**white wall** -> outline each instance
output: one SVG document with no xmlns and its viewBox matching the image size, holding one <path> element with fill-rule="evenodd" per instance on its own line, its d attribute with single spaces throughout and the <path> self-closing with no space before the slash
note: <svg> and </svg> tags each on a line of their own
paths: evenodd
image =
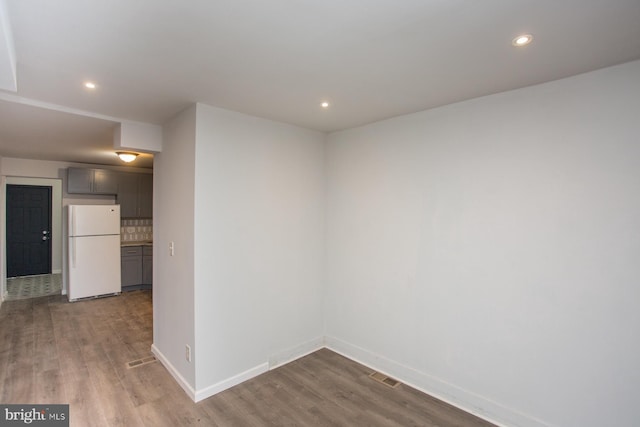
<svg viewBox="0 0 640 427">
<path fill-rule="evenodd" d="M 205 397 L 251 375 L 322 346 L 322 297 L 324 258 L 324 134 L 204 105 L 198 103 L 195 175 L 195 290 L 196 384 L 200 397 Z"/>
<path fill-rule="evenodd" d="M 629 426 L 639 424 L 638 389 L 640 382 L 640 309 L 640 61 L 537 86 L 481 98 L 329 135 L 327 155 L 327 273 L 326 330 L 329 346 L 474 411 L 509 425 L 601 426 L 606 425 Z"/>
<path fill-rule="evenodd" d="M 163 127 L 163 151 L 154 156 L 154 238 L 153 283 L 154 338 L 153 349 L 188 393 L 193 397 L 195 386 L 195 365 L 185 360 L 185 344 L 195 347 L 194 332 L 194 177 L 195 151 L 195 124 L 196 110 L 194 105 L 178 115 Z M 174 242 L 174 256 L 169 256 L 169 242 Z"/>
</svg>

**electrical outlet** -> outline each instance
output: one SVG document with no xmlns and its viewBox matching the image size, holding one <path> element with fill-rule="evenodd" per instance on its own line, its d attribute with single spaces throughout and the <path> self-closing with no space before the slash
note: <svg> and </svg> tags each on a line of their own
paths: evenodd
<svg viewBox="0 0 640 427">
<path fill-rule="evenodd" d="M 170 256 L 174 256 L 174 243 L 172 240 L 169 244 L 169 254 Z"/>
<path fill-rule="evenodd" d="M 185 348 L 185 356 L 187 361 L 190 362 L 191 362 L 191 349 L 189 345 L 186 345 Z"/>
</svg>

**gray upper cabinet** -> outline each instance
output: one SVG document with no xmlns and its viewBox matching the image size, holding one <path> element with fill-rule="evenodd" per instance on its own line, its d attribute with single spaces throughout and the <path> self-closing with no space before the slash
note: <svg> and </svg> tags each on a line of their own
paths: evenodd
<svg viewBox="0 0 640 427">
<path fill-rule="evenodd" d="M 70 167 L 68 171 L 67 180 L 67 194 L 93 194 L 116 195 L 117 202 L 121 207 L 121 218 L 153 218 L 153 174 L 122 172 L 106 169 L 78 168 Z"/>
<path fill-rule="evenodd" d="M 92 193 L 93 183 L 93 169 L 73 168 L 68 168 L 67 185 L 67 192 L 71 194 L 72 193 L 76 193 L 85 194 Z"/>
<path fill-rule="evenodd" d="M 117 202 L 121 207 L 121 218 L 151 218 L 153 214 L 153 209 L 152 202 L 153 198 L 152 194 L 153 190 L 153 175 L 149 174 L 127 173 L 120 173 L 119 176 L 117 198 Z"/>
<path fill-rule="evenodd" d="M 119 179 L 117 197 L 117 202 L 120 206 L 122 218 L 138 218 L 138 178 L 137 174 L 129 173 L 121 173 Z"/>
<path fill-rule="evenodd" d="M 67 193 L 72 194 L 116 194 L 118 189 L 118 173 L 114 171 L 101 169 L 79 168 L 68 168 L 67 185 Z"/>
<path fill-rule="evenodd" d="M 151 218 L 153 215 L 153 175 L 149 174 L 139 174 L 138 191 L 139 217 L 144 218 Z"/>
<path fill-rule="evenodd" d="M 119 173 L 115 171 L 108 170 L 102 169 L 94 169 L 94 176 L 93 183 L 94 193 L 101 194 L 116 194 L 118 189 L 118 177 Z"/>
</svg>

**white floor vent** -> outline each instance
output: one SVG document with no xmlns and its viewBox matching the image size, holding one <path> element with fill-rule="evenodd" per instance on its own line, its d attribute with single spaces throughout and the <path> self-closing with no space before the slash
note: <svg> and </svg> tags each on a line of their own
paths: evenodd
<svg viewBox="0 0 640 427">
<path fill-rule="evenodd" d="M 381 373 L 377 372 L 373 372 L 373 373 L 369 375 L 374 380 L 392 388 L 396 388 L 401 384 L 400 382 Z"/>
<path fill-rule="evenodd" d="M 144 358 L 135 360 L 127 363 L 127 367 L 128 369 L 135 368 L 151 363 L 155 362 L 157 360 L 155 356 L 149 356 Z"/>
</svg>

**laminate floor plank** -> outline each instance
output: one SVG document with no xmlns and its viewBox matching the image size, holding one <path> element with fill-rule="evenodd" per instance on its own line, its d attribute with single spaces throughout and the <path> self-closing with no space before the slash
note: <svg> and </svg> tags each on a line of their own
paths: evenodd
<svg viewBox="0 0 640 427">
<path fill-rule="evenodd" d="M 444 427 L 464 426 L 487 427 L 491 424 L 403 384 L 392 389 L 369 378 L 370 369 L 327 349 L 320 350 L 196 403 L 192 401 L 158 361 L 131 368 L 128 362 L 149 356 L 153 337 L 153 317 L 150 291 L 132 291 L 113 297 L 69 303 L 61 296 L 49 296 L 27 300 L 5 301 L 0 308 L 0 400 L 4 403 L 69 403 L 71 426 L 164 427 L 189 426 L 234 427 L 292 426 L 307 427 L 325 426 Z"/>
<path fill-rule="evenodd" d="M 142 421 L 145 426 L 172 427 L 180 426 L 179 422 L 172 411 L 166 406 L 166 402 L 162 400 L 157 400 L 155 401 L 151 401 L 139 406 L 137 411 Z"/>
<path fill-rule="evenodd" d="M 284 427 L 290 427 L 296 425 L 295 421 L 291 419 L 281 405 L 276 405 L 272 398 L 273 392 L 268 382 L 264 381 L 260 382 L 249 382 L 233 389 L 234 397 L 240 401 L 244 412 L 249 413 L 259 421 L 259 425 L 280 425 Z"/>
<path fill-rule="evenodd" d="M 258 427 L 266 425 L 261 418 L 251 411 L 251 408 L 247 408 L 245 401 L 239 397 L 236 391 L 233 388 L 219 394 L 220 399 L 214 399 L 224 402 L 229 406 L 231 415 L 233 422 L 228 426 L 245 425 L 248 427 Z M 206 408 L 209 404 L 209 399 L 202 405 Z"/>
<path fill-rule="evenodd" d="M 315 406 L 311 402 L 301 400 L 297 395 L 286 388 L 279 380 L 280 378 L 276 375 L 269 375 L 273 379 L 265 383 L 265 387 L 268 389 L 269 394 L 265 404 L 276 407 L 279 409 L 281 419 L 289 421 L 293 426 L 304 426 L 327 425 L 325 424 L 320 424 L 320 419 L 310 410 Z"/>
<path fill-rule="evenodd" d="M 255 427 L 256 425 L 254 421 L 252 424 L 251 420 L 247 420 L 243 413 L 241 413 L 237 405 L 233 404 L 231 394 L 225 395 L 222 393 L 216 396 L 216 399 L 208 399 L 197 404 L 210 418 L 213 426 L 224 427 L 230 427 L 242 425 L 249 427 Z"/>
<path fill-rule="evenodd" d="M 359 415 L 361 410 L 355 402 L 343 399 L 339 389 L 336 388 L 320 371 L 316 372 L 305 371 L 299 367 L 299 363 L 292 366 L 288 367 L 286 374 L 293 380 L 299 383 L 316 395 L 315 402 L 322 402 L 322 407 L 327 408 L 331 408 L 330 413 L 339 415 L 340 419 L 353 419 Z"/>
<path fill-rule="evenodd" d="M 141 418 L 136 408 L 131 402 L 126 393 L 122 392 L 115 392 L 104 397 L 101 404 L 104 418 L 107 426 L 118 427 L 144 427 L 145 425 Z"/>
<path fill-rule="evenodd" d="M 313 361 L 324 367 L 323 372 L 332 379 L 345 394 L 348 400 L 353 401 L 362 408 L 367 408 L 365 413 L 376 419 L 380 417 L 389 417 L 401 425 L 438 425 L 425 412 L 412 410 L 407 403 L 405 393 L 391 393 L 389 387 L 373 380 L 368 376 L 373 372 L 359 364 L 352 364 L 348 359 L 340 357 L 340 361 L 334 357 L 335 353 L 322 350 L 315 353 L 318 357 Z"/>
<path fill-rule="evenodd" d="M 104 415 L 104 405 L 100 394 L 94 387 L 89 377 L 82 380 L 64 383 L 64 390 L 66 401 L 64 402 L 70 405 L 69 410 L 70 426 L 102 426 L 107 425 Z"/>
<path fill-rule="evenodd" d="M 64 390 L 63 376 L 59 369 L 53 369 L 35 373 L 35 382 L 38 386 L 34 388 L 34 398 L 33 403 L 38 404 L 62 404 L 66 403 L 66 396 Z"/>
<path fill-rule="evenodd" d="M 176 386 L 161 398 L 157 402 L 171 408 L 172 416 L 176 421 L 178 426 L 216 426 L 216 424 L 210 416 L 201 405 L 195 405 L 179 386 Z"/>
</svg>

